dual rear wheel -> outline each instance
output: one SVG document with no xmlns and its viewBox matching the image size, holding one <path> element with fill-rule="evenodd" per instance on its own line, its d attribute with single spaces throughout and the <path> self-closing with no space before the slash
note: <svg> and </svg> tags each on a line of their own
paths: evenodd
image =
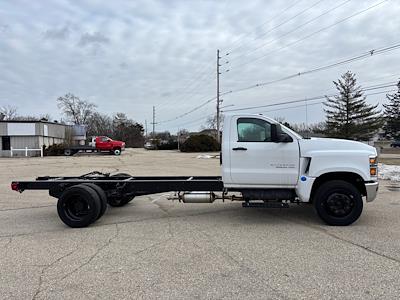
<svg viewBox="0 0 400 300">
<path fill-rule="evenodd" d="M 75 228 L 87 227 L 103 216 L 107 209 L 107 203 L 111 206 L 120 207 L 125 205 L 131 201 L 134 197 L 133 195 L 117 197 L 108 197 L 103 189 L 99 186 L 93 183 L 84 183 L 69 187 L 62 193 L 57 202 L 57 209 L 59 217 L 64 223 L 70 227 Z M 120 173 L 113 176 L 120 177 L 131 176 L 128 174 Z"/>
<path fill-rule="evenodd" d="M 87 227 L 103 215 L 107 207 L 106 198 L 102 197 L 101 192 L 99 195 L 97 188 L 93 188 L 90 184 L 80 184 L 78 185 L 69 187 L 61 195 L 57 203 L 57 209 L 59 217 L 64 223 L 70 227 L 75 228 Z"/>
</svg>

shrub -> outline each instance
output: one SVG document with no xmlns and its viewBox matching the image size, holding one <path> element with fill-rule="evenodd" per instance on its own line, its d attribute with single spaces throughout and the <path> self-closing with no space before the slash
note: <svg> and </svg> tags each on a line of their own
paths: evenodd
<svg viewBox="0 0 400 300">
<path fill-rule="evenodd" d="M 181 148 L 182 153 L 183 152 L 205 152 L 218 151 L 220 150 L 220 146 L 216 140 L 212 137 L 207 135 L 196 135 L 189 137 L 183 144 Z"/>
<path fill-rule="evenodd" d="M 64 150 L 66 146 L 65 144 L 52 144 L 54 145 L 47 146 L 43 146 L 44 150 L 43 152 L 44 156 L 57 156 L 62 155 L 64 154 Z"/>
<path fill-rule="evenodd" d="M 166 143 L 160 143 L 157 145 L 157 149 L 160 150 L 174 150 L 178 149 L 178 142 L 174 141 L 169 141 Z"/>
</svg>

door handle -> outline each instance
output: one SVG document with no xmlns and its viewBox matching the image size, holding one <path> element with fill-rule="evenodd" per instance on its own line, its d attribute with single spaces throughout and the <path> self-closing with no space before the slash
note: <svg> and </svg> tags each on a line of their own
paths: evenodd
<svg viewBox="0 0 400 300">
<path fill-rule="evenodd" d="M 242 151 L 246 151 L 247 149 L 248 148 L 240 147 L 235 147 L 237 148 L 232 148 L 232 150 L 236 151 L 241 150 Z"/>
</svg>

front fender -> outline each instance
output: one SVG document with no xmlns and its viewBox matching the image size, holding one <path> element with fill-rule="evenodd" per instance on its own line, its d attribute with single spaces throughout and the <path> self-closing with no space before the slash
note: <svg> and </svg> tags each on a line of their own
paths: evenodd
<svg viewBox="0 0 400 300">
<path fill-rule="evenodd" d="M 328 153 L 323 153 L 311 157 L 311 161 L 310 166 L 308 172 L 308 176 L 316 178 L 322 175 L 327 173 L 340 172 L 345 172 L 354 173 L 360 176 L 364 181 L 370 181 L 369 166 L 369 153 L 351 152 L 341 153 L 336 153 L 336 155 L 328 155 Z"/>
</svg>

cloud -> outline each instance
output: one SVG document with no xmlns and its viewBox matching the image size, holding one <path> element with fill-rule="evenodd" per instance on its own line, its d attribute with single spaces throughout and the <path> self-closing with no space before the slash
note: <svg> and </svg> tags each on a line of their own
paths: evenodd
<svg viewBox="0 0 400 300">
<path fill-rule="evenodd" d="M 109 38 L 105 36 L 101 33 L 100 32 L 88 33 L 87 32 L 83 34 L 80 39 L 78 45 L 81 46 L 85 47 L 86 46 L 96 44 L 98 45 L 103 44 L 107 44 L 110 42 Z"/>
<path fill-rule="evenodd" d="M 223 92 L 277 79 L 354 56 L 377 47 L 388 46 L 398 42 L 400 3 L 392 1 L 297 43 L 297 40 L 371 5 L 365 1 L 352 1 L 325 16 L 300 28 L 302 24 L 337 5 L 331 1 L 323 1 L 311 10 L 277 28 L 272 29 L 313 4 L 304 0 L 290 10 L 285 10 L 294 0 L 268 1 L 263 0 L 245 1 L 238 0 L 218 1 L 145 0 L 127 1 L 26 1 L 23 7 L 15 1 L 4 1 L 0 14 L 0 106 L 10 104 L 18 106 L 21 114 L 48 114 L 60 118 L 55 98 L 73 91 L 77 96 L 97 103 L 99 112 L 112 113 L 121 111 L 140 122 L 152 119 L 152 105 L 156 107 L 157 122 L 173 118 L 188 111 L 215 96 L 216 49 L 221 49 L 221 56 L 233 49 L 224 59 L 231 61 L 222 67 L 220 85 Z M 274 84 L 241 92 L 224 95 L 224 105 L 235 104 L 233 108 L 261 105 L 321 95 L 332 92 L 332 82 L 348 69 L 357 74 L 358 83 L 365 86 L 396 80 L 400 77 L 397 63 L 400 51 L 396 51 L 313 74 L 301 76 Z M 157 125 L 156 130 L 175 130 L 184 124 L 195 131 L 203 121 L 194 122 L 215 112 L 215 100 L 198 110 L 175 121 Z M 272 117 L 281 116 L 293 123 L 305 121 L 304 107 L 266 113 Z M 314 122 L 323 119 L 322 105 L 309 106 L 308 120 Z M 367 97 L 370 102 L 384 101 L 384 95 Z M 267 109 L 249 112 L 265 113 Z M 297 28 L 295 33 L 284 35 Z M 39 43 L 44 37 L 46 42 Z"/>
<path fill-rule="evenodd" d="M 44 36 L 46 39 L 55 40 L 64 40 L 68 38 L 70 34 L 70 29 L 67 25 L 61 28 L 49 29 L 44 32 Z"/>
<path fill-rule="evenodd" d="M 4 33 L 9 31 L 10 30 L 10 26 L 5 24 L 0 24 L 0 33 Z"/>
</svg>

